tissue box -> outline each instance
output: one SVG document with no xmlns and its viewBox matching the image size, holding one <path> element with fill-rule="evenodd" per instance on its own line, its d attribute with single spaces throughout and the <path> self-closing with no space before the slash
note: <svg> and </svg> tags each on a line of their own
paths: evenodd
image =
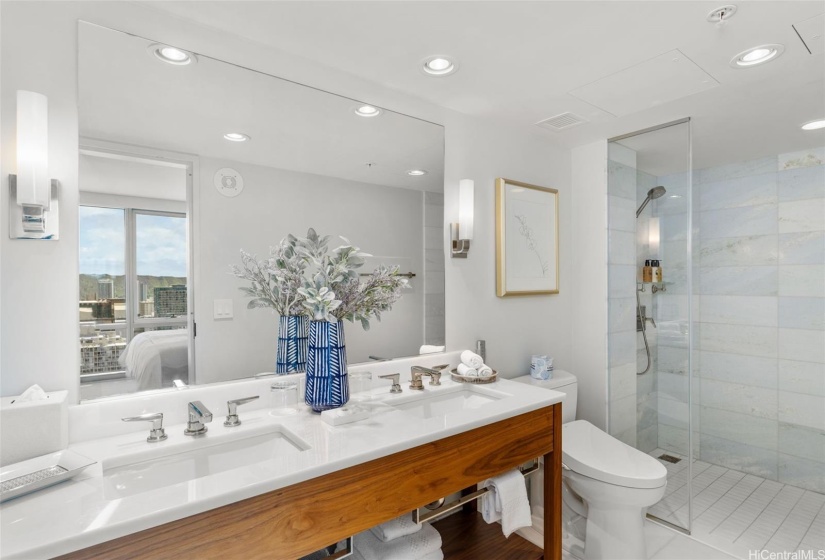
<svg viewBox="0 0 825 560">
<path fill-rule="evenodd" d="M 68 447 L 68 391 L 47 392 L 48 399 L 39 401 L 13 402 L 17 397 L 0 397 L 0 466 L 8 465 L 46 454 L 62 450 Z"/>
</svg>

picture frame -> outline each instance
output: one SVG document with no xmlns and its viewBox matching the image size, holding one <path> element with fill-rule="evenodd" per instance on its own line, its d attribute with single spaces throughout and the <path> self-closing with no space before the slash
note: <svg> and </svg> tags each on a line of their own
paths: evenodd
<svg viewBox="0 0 825 560">
<path fill-rule="evenodd" d="M 558 190 L 503 178 L 496 178 L 496 292 L 498 297 L 559 294 Z"/>
</svg>

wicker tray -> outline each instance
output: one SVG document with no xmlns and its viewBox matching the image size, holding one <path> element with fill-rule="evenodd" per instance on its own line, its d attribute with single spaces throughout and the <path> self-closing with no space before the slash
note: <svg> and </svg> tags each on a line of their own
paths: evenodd
<svg viewBox="0 0 825 560">
<path fill-rule="evenodd" d="M 481 384 L 486 384 L 493 383 L 497 381 L 497 371 L 493 369 L 493 375 L 486 377 L 474 377 L 464 376 L 457 373 L 457 369 L 454 368 L 450 371 L 452 380 L 458 382 L 462 383 Z"/>
</svg>

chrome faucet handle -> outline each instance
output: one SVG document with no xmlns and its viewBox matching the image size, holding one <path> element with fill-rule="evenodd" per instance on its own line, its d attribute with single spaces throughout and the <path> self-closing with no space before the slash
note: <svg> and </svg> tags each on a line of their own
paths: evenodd
<svg viewBox="0 0 825 560">
<path fill-rule="evenodd" d="M 212 421 L 212 412 L 200 401 L 188 402 L 188 420 L 187 427 L 184 432 L 185 435 L 194 436 L 205 434 L 207 431 L 205 424 Z"/>
<path fill-rule="evenodd" d="M 389 392 L 393 394 L 401 393 L 402 389 L 400 383 L 400 373 L 392 373 L 394 374 L 382 375 L 378 378 L 384 379 L 388 379 L 392 380 L 392 386 Z"/>
<path fill-rule="evenodd" d="M 163 427 L 163 413 L 148 413 L 133 417 L 128 417 L 122 418 L 122 421 L 127 422 L 148 421 L 152 422 L 152 427 L 146 441 L 151 443 L 166 440 L 168 436 L 167 436 Z"/>
<path fill-rule="evenodd" d="M 228 410 L 228 414 L 224 423 L 224 426 L 229 427 L 239 426 L 241 422 L 237 413 L 237 407 L 255 400 L 259 398 L 259 395 L 250 397 L 232 400 L 227 401 Z"/>
<path fill-rule="evenodd" d="M 441 371 L 449 366 L 445 364 L 443 365 L 438 365 L 431 368 L 415 365 L 411 367 L 411 378 L 410 389 L 415 390 L 423 390 L 424 388 L 421 378 L 426 375 L 431 377 L 429 384 L 435 386 L 441 385 L 440 380 L 442 374 Z"/>
</svg>

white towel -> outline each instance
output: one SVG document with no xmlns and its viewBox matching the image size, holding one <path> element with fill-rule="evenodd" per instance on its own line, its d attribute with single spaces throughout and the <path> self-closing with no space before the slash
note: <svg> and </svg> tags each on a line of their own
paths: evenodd
<svg viewBox="0 0 825 560">
<path fill-rule="evenodd" d="M 365 560 L 420 560 L 428 555 L 440 550 L 442 543 L 440 533 L 426 522 L 418 532 L 385 543 L 380 540 L 368 530 L 355 536 L 355 546 Z"/>
<path fill-rule="evenodd" d="M 439 549 L 420 558 L 419 560 L 443 560 L 444 558 L 443 552 Z M 365 560 L 358 549 L 354 547 L 350 560 Z"/>
<path fill-rule="evenodd" d="M 479 377 L 489 377 L 493 375 L 493 371 L 490 367 L 485 364 L 482 364 L 482 366 L 478 368 L 477 372 Z"/>
<path fill-rule="evenodd" d="M 461 362 L 474 369 L 480 368 L 483 364 L 483 359 L 477 354 L 469 350 L 464 350 L 460 356 Z"/>
<path fill-rule="evenodd" d="M 446 348 L 445 346 L 426 345 L 422 345 L 419 350 L 419 355 L 437 353 L 444 352 Z"/>
<path fill-rule="evenodd" d="M 408 513 L 397 518 L 374 527 L 369 530 L 382 541 L 386 542 L 415 533 L 421 530 L 422 525 L 413 522 L 410 514 Z"/>
<path fill-rule="evenodd" d="M 484 481 L 482 485 L 487 487 L 489 491 L 482 498 L 482 512 L 484 520 L 489 523 L 501 520 L 503 534 L 507 537 L 516 530 L 523 527 L 532 526 L 532 520 L 529 502 L 526 490 L 525 479 L 518 469 L 514 469 L 496 477 Z"/>
<path fill-rule="evenodd" d="M 475 369 L 461 362 L 457 367 L 458 374 L 463 376 L 470 377 L 475 377 L 479 375 L 479 372 Z"/>
</svg>

